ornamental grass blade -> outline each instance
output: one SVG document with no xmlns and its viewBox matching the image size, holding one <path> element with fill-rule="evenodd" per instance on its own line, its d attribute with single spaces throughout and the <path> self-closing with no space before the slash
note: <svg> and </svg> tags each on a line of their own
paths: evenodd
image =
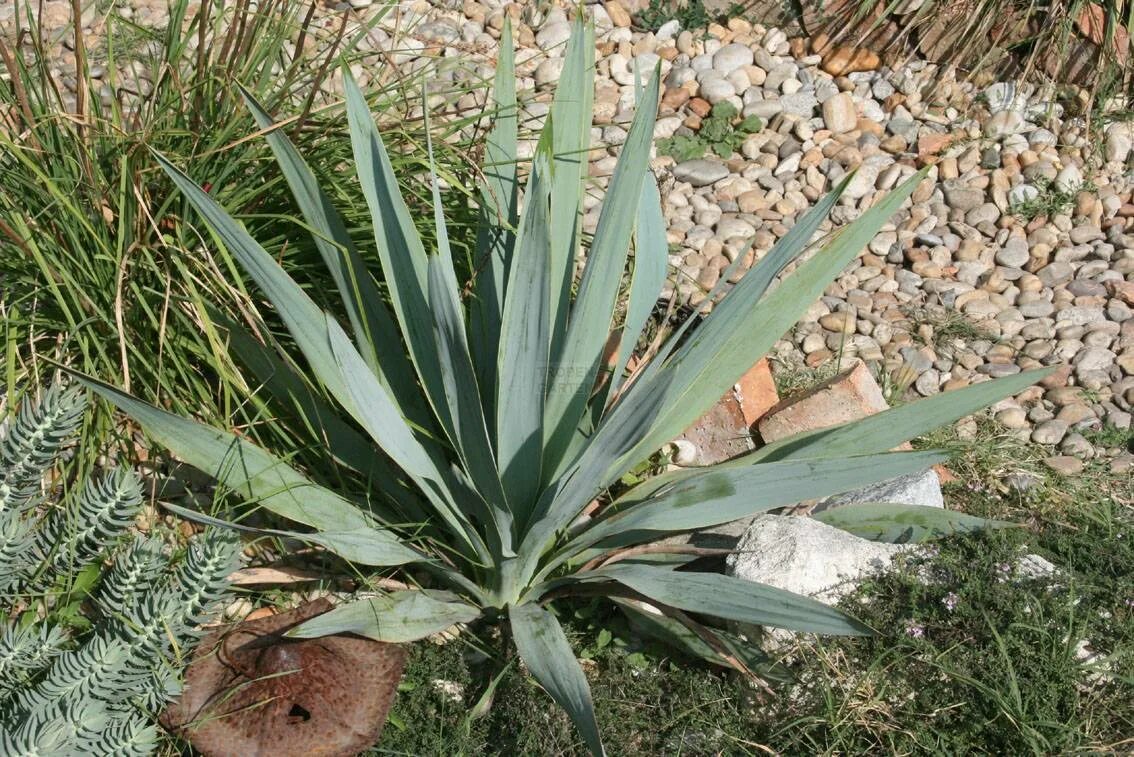
<svg viewBox="0 0 1134 757">
<path fill-rule="evenodd" d="M 451 439 L 454 433 L 453 421 L 448 407 L 440 401 L 445 396 L 432 325 L 433 319 L 428 296 L 427 256 L 399 188 L 388 156 L 365 99 L 349 70 L 344 67 L 344 87 L 351 140 L 356 169 L 371 216 L 382 271 L 398 323 L 425 391 L 425 396 Z"/>
<path fill-rule="evenodd" d="M 1055 368 L 1050 367 L 992 380 L 943 393 L 906 404 L 854 421 L 785 438 L 725 465 L 743 464 L 747 461 L 764 461 L 838 456 L 876 452 L 891 449 L 909 440 L 980 410 L 1008 396 L 1015 395 L 1054 372 Z"/>
<path fill-rule="evenodd" d="M 89 377 L 75 374 L 78 380 L 137 421 L 151 438 L 168 449 L 184 462 L 210 475 L 241 496 L 278 515 L 321 530 L 333 531 L 368 528 L 373 525 L 363 511 L 333 492 L 314 483 L 298 471 L 254 444 L 237 436 L 162 410 L 135 398 L 105 383 Z"/>
<path fill-rule="evenodd" d="M 943 459 L 942 455 L 929 452 L 897 452 L 847 458 L 766 463 L 740 468 L 711 468 L 693 473 L 644 501 L 634 502 L 633 489 L 622 507 L 616 501 L 614 514 L 597 521 L 567 547 L 571 552 L 597 544 L 601 546 L 622 546 L 656 537 L 659 533 L 685 531 L 718 525 L 781 507 L 858 488 L 879 481 L 927 469 Z"/>
<path fill-rule="evenodd" d="M 478 222 L 477 249 L 483 257 L 473 261 L 475 274 L 474 295 L 469 304 L 469 339 L 486 415 L 495 418 L 497 356 L 507 279 L 517 220 L 518 184 L 517 175 L 518 115 L 513 39 L 510 19 L 506 15 L 501 38 L 493 88 L 494 110 L 492 114 L 493 126 L 487 137 L 482 170 L 485 176 Z"/>
<path fill-rule="evenodd" d="M 339 606 L 292 629 L 285 635 L 295 638 L 313 638 L 344 633 L 349 633 L 384 642 L 401 643 L 416 641 L 441 632 L 459 623 L 471 623 L 480 616 L 480 610 L 451 593 L 442 591 L 408 590 L 393 592 L 377 597 L 352 601 Z"/>
<path fill-rule="evenodd" d="M 812 633 L 846 635 L 870 635 L 870 629 L 845 613 L 811 598 L 766 585 L 719 574 L 676 571 L 641 565 L 617 565 L 593 572 L 617 581 L 650 600 L 688 612 L 705 614 L 723 619 Z"/>
<path fill-rule="evenodd" d="M 659 68 L 653 72 L 620 154 L 607 191 L 576 298 L 570 312 L 568 327 L 562 350 L 554 360 L 557 374 L 568 373 L 568 380 L 554 379 L 550 382 L 545 416 L 545 474 L 557 470 L 586 408 L 610 330 L 627 257 L 633 225 L 627 220 L 635 218 L 647 169 L 659 96 L 658 87 Z"/>
<path fill-rule="evenodd" d="M 496 423 L 497 452 L 503 484 L 517 521 L 525 522 L 537 497 L 541 480 L 544 405 L 550 348 L 549 286 L 551 247 L 548 207 L 551 169 L 551 150 L 549 134 L 546 130 L 537 147 L 526 191 L 523 215 L 512 259 L 501 330 L 497 374 Z"/>
<path fill-rule="evenodd" d="M 322 311 L 284 271 L 279 265 L 248 233 L 242 225 L 238 223 L 190 178 L 159 154 L 155 153 L 155 159 L 193 206 L 204 218 L 213 232 L 233 254 L 272 303 L 313 370 L 332 394 L 338 396 L 345 390 L 333 370 L 327 370 L 334 362 L 325 338 L 326 331 Z"/>
<path fill-rule="evenodd" d="M 333 277 L 345 307 L 360 353 L 406 414 L 419 423 L 427 423 L 428 416 L 418 391 L 412 366 L 406 357 L 400 335 L 380 293 L 348 233 L 344 221 L 329 198 L 317 184 L 314 174 L 287 137 L 251 93 L 241 87 L 241 93 L 266 139 L 282 171 L 305 221 L 313 230 L 313 238 L 326 267 Z"/>
<path fill-rule="evenodd" d="M 750 302 L 742 295 L 739 301 L 747 307 L 728 306 L 729 302 L 738 293 L 736 289 L 704 321 L 698 329 L 699 337 L 689 349 L 680 348 L 657 375 L 668 375 L 670 380 L 663 415 L 629 453 L 613 463 L 600 480 L 608 486 L 634 464 L 683 431 L 705 411 L 789 329 L 826 287 L 864 247 L 909 196 L 924 176 L 924 169 L 891 192 L 850 225 L 842 229 L 810 259 L 759 302 Z M 625 400 L 611 412 L 611 421 L 620 415 L 640 412 L 635 397 L 655 391 L 654 382 L 632 386 Z"/>
<path fill-rule="evenodd" d="M 810 517 L 865 539 L 875 541 L 893 543 L 917 543 L 961 533 L 968 533 L 981 530 L 1018 527 L 1019 524 L 981 518 L 941 508 L 891 503 L 860 503 L 845 505 L 815 513 Z"/>
<path fill-rule="evenodd" d="M 576 258 L 580 245 L 580 230 L 584 185 L 587 174 L 590 129 L 593 117 L 594 72 L 594 27 L 578 14 L 573 23 L 565 54 L 562 72 L 557 83 L 545 131 L 550 131 L 554 156 L 551 183 L 550 237 L 551 247 L 549 259 L 550 281 L 550 317 L 553 353 L 559 352 L 566 334 Z"/>
<path fill-rule="evenodd" d="M 548 693 L 571 717 L 592 754 L 605 755 L 595 715 L 591 692 L 585 676 L 559 623 L 551 613 L 534 602 L 510 606 L 508 612 L 513 638 L 520 656 L 532 674 Z"/>
</svg>

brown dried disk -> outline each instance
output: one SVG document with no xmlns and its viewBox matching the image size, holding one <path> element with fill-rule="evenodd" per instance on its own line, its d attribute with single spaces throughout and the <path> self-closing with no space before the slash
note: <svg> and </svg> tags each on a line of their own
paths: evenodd
<svg viewBox="0 0 1134 757">
<path fill-rule="evenodd" d="M 400 646 L 349 635 L 336 635 L 312 639 L 291 639 L 283 633 L 333 607 L 325 597 L 285 613 L 224 627 L 203 638 L 188 669 L 183 693 L 161 716 L 162 725 L 188 739 L 197 750 L 210 757 L 281 757 L 318 755 L 336 757 L 354 755 L 375 743 L 380 735 L 402 674 L 406 653 Z"/>
</svg>

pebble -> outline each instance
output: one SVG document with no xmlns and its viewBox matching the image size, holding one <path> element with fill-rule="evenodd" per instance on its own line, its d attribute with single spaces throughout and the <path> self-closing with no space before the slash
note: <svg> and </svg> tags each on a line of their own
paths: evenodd
<svg viewBox="0 0 1134 757">
<path fill-rule="evenodd" d="M 722 46 L 713 56 L 712 61 L 713 69 L 723 74 L 727 74 L 742 67 L 752 65 L 754 61 L 753 51 L 749 46 L 737 43 Z"/>
<path fill-rule="evenodd" d="M 1043 422 L 1036 426 L 1031 435 L 1031 440 L 1038 444 L 1049 445 L 1057 445 L 1062 441 L 1068 430 L 1068 423 L 1056 419 L 1052 419 Z"/>
<path fill-rule="evenodd" d="M 727 166 L 717 161 L 702 159 L 696 159 L 683 162 L 675 166 L 671 171 L 677 180 L 689 183 L 695 187 L 701 187 L 709 185 L 728 177 L 730 172 Z"/>
<path fill-rule="evenodd" d="M 933 165 L 928 176 L 783 342 L 783 360 L 819 367 L 851 352 L 884 367 L 909 369 L 909 391 L 922 397 L 1040 366 L 1059 366 L 1053 377 L 995 410 L 1000 426 L 1061 453 L 1044 461 L 1053 471 L 1074 476 L 1091 456 L 1120 454 L 1094 448 L 1080 431 L 1106 423 L 1128 428 L 1134 395 L 1134 177 L 1126 166 L 1134 151 L 1134 122 L 1113 120 L 1097 142 L 1088 142 L 1080 124 L 1034 88 L 994 81 L 979 89 L 969 82 L 944 79 L 938 68 L 915 61 L 889 69 L 867 48 L 836 44 L 815 55 L 791 42 L 783 30 L 740 22 L 686 30 L 673 18 L 652 34 L 633 30 L 633 16 L 643 1 L 606 0 L 584 6 L 595 16 L 598 57 L 590 169 L 600 192 L 627 137 L 635 100 L 634 67 L 646 72 L 659 62 L 665 83 L 655 137 L 695 136 L 716 103 L 728 102 L 764 123 L 727 160 L 712 156 L 678 162 L 661 156 L 651 165 L 661 187 L 671 264 L 688 277 L 669 287 L 683 301 L 716 284 L 727 262 L 742 258 L 738 276 L 793 228 L 800 217 L 851 170 L 858 171 L 816 237 L 853 221 L 922 165 Z M 429 60 L 451 60 L 489 71 L 506 9 L 502 2 L 412 3 L 415 23 L 402 30 L 370 0 L 349 0 L 360 20 L 376 19 L 374 36 L 359 45 L 398 43 L 397 62 L 410 70 Z M 561 78 L 571 25 L 563 8 L 513 3 L 520 90 L 538 88 L 542 99 Z M 1030 217 L 1049 190 L 1074 195 L 1048 216 Z M 53 1 L 43 6 L 54 29 L 70 22 L 67 4 Z M 154 24 L 148 0 L 123 0 L 137 23 Z M 597 223 L 598 197 L 588 194 L 584 224 Z M 0 35 L 9 38 L 15 28 L 0 2 Z M 316 24 L 333 23 L 332 2 L 315 13 Z M 548 113 L 545 101 L 528 106 L 534 122 Z M 464 81 L 455 65 L 445 82 Z M 456 110 L 480 107 L 474 97 Z M 52 55 L 69 54 L 60 41 Z M 921 322 L 910 314 L 933 313 Z M 987 108 L 973 101 L 982 92 Z M 945 324 L 965 326 L 950 333 Z"/>
<path fill-rule="evenodd" d="M 1075 476 L 1082 472 L 1084 467 L 1084 462 L 1078 458 L 1068 455 L 1060 455 L 1046 458 L 1043 461 L 1046 466 L 1056 473 L 1065 476 Z"/>
<path fill-rule="evenodd" d="M 857 122 L 854 100 L 850 93 L 842 92 L 826 100 L 822 105 L 823 120 L 827 129 L 836 134 L 846 133 L 854 129 Z"/>
</svg>

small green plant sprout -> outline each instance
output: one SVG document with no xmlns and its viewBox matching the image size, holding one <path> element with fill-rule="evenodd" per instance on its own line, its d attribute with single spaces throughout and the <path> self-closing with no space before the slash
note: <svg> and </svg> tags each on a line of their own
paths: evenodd
<svg viewBox="0 0 1134 757">
<path fill-rule="evenodd" d="M 682 29 L 696 30 L 705 28 L 712 22 L 741 15 L 745 10 L 743 2 L 734 2 L 715 13 L 705 6 L 704 0 L 650 0 L 650 4 L 637 15 L 638 25 L 647 30 L 656 32 L 666 22 L 676 20 Z"/>
<path fill-rule="evenodd" d="M 321 309 L 281 266 L 190 177 L 160 157 L 162 167 L 269 299 L 293 338 L 309 374 L 291 368 L 234 324 L 229 330 L 233 346 L 270 388 L 295 404 L 324 436 L 329 459 L 363 474 L 370 487 L 351 493 L 319 484 L 311 476 L 239 435 L 163 411 L 102 382 L 84 380 L 141 424 L 153 439 L 258 507 L 299 524 L 288 535 L 334 553 L 357 566 L 406 570 L 422 587 L 349 602 L 290 631 L 301 638 L 348 632 L 395 643 L 420 639 L 459 623 L 502 621 L 526 669 L 570 715 L 591 752 L 604 753 L 588 683 L 554 611 L 557 597 L 606 597 L 685 649 L 750 673 L 742 643 L 715 624 L 728 620 L 828 634 L 867 634 L 870 629 L 833 607 L 768 586 L 698 570 L 674 570 L 696 556 L 665 538 L 923 469 L 942 458 L 935 452 L 890 452 L 904 441 L 1030 385 L 1043 371 L 998 379 L 884 412 L 858 422 L 786 439 L 720 466 L 667 472 L 609 498 L 608 490 L 702 415 L 780 338 L 899 208 L 926 174 L 918 172 L 828 240 L 773 289 L 773 280 L 808 248 L 851 176 L 815 205 L 723 298 L 701 319 L 695 313 L 630 377 L 625 368 L 666 282 L 667 248 L 658 187 L 648 168 L 659 90 L 657 69 L 639 92 L 638 107 L 611 179 L 580 278 L 574 272 L 583 237 L 580 227 L 593 92 L 593 28 L 578 20 L 566 52 L 564 70 L 524 186 L 518 181 L 516 100 L 511 31 L 504 29 L 495 82 L 495 118 L 485 151 L 482 219 L 469 298 L 458 281 L 436 180 L 433 187 L 436 244 L 427 250 L 415 228 L 364 95 L 344 70 L 346 106 L 358 179 L 370 208 L 383 285 L 381 289 L 311 171 L 259 104 L 247 99 L 341 292 L 345 324 Z M 929 535 L 950 530 L 962 516 L 896 505 L 865 512 L 869 532 Z M 610 334 L 618 333 L 613 371 L 603 371 Z M 633 266 L 624 304 L 618 296 L 633 251 Z"/>
<path fill-rule="evenodd" d="M 80 389 L 52 386 L 38 403 L 26 400 L 0 442 L 0 755 L 138 755 L 151 753 L 158 741 L 152 714 L 178 691 L 178 658 L 191 646 L 199 620 L 224 592 L 240 546 L 231 531 L 211 529 L 195 538 L 176 566 L 157 537 L 125 536 L 142 502 L 140 484 L 130 472 L 118 470 L 93 478 L 73 495 L 55 504 L 44 492 L 44 478 L 80 425 L 86 404 Z M 106 557 L 112 558 L 108 571 L 101 566 Z"/>
<path fill-rule="evenodd" d="M 1098 187 L 1087 180 L 1075 186 L 1062 187 L 1052 180 L 1041 176 L 1032 183 L 1038 192 L 1035 197 L 1013 205 L 1012 212 L 1025 220 L 1032 220 L 1038 217 L 1049 217 L 1059 214 L 1069 214 L 1075 206 L 1077 196 L 1082 192 L 1097 193 Z"/>
<path fill-rule="evenodd" d="M 659 140 L 657 146 L 659 154 L 671 156 L 679 162 L 704 157 L 707 150 L 711 150 L 721 158 L 727 158 L 737 151 L 748 136 L 761 130 L 764 125 L 762 120 L 755 115 L 741 118 L 734 105 L 726 101 L 714 104 L 709 116 L 702 121 L 699 130 L 693 135 L 677 135 Z"/>
</svg>

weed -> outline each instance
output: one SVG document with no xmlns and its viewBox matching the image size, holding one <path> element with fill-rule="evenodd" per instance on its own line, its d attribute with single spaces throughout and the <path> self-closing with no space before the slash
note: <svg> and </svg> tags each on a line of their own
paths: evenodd
<svg viewBox="0 0 1134 757">
<path fill-rule="evenodd" d="M 700 128 L 694 135 L 677 135 L 659 140 L 657 146 L 659 154 L 671 156 L 678 162 L 700 158 L 710 149 L 721 158 L 728 158 L 735 152 L 749 135 L 763 129 L 763 121 L 757 116 L 740 117 L 735 107 L 726 100 L 713 105 L 710 115 L 701 122 Z"/>
<path fill-rule="evenodd" d="M 706 28 L 712 22 L 740 15 L 744 10 L 744 3 L 734 2 L 724 9 L 715 13 L 707 9 L 703 0 L 650 0 L 648 7 L 637 15 L 637 24 L 646 30 L 655 32 L 665 23 L 671 20 L 677 20 L 682 29 L 694 30 Z"/>
<path fill-rule="evenodd" d="M 1039 194 L 1034 198 L 1012 206 L 1013 213 L 1023 219 L 1029 221 L 1041 216 L 1046 217 L 1069 214 L 1075 205 L 1077 195 L 1084 191 L 1093 193 L 1097 192 L 1097 187 L 1089 182 L 1084 182 L 1076 186 L 1063 189 L 1059 187 L 1052 181 L 1043 177 L 1039 177 L 1033 181 L 1033 185 L 1039 190 Z"/>
<path fill-rule="evenodd" d="M 892 407 L 905 401 L 908 390 L 915 382 L 917 378 L 916 372 L 908 363 L 904 362 L 892 371 L 887 371 L 882 364 L 875 365 L 872 372 L 882 391 L 883 396 L 887 404 Z"/>
<path fill-rule="evenodd" d="M 1084 429 L 1081 434 L 1096 447 L 1111 448 L 1119 448 L 1129 452 L 1134 452 L 1134 428 L 1121 429 L 1112 425 L 1106 425 L 1096 429 Z"/>
<path fill-rule="evenodd" d="M 991 492 L 991 496 L 1009 495 L 1040 499 L 1050 473 L 1041 462 L 1047 454 L 1041 446 L 1020 438 L 1017 433 L 1005 428 L 986 412 L 971 417 L 966 423 L 939 429 L 915 441 L 915 447 L 942 450 L 950 454 L 949 467 L 968 488 L 977 492 Z"/>
<path fill-rule="evenodd" d="M 910 322 L 909 330 L 920 342 L 938 349 L 950 349 L 956 339 L 966 343 L 978 340 L 986 340 L 992 338 L 988 331 L 979 324 L 974 322 L 958 311 L 950 308 L 932 306 L 930 307 L 910 307 L 903 310 Z"/>
<path fill-rule="evenodd" d="M 769 357 L 775 364 L 773 376 L 778 395 L 782 397 L 787 397 L 807 390 L 835 376 L 837 372 L 837 367 L 835 361 L 829 361 L 817 367 L 811 367 L 796 363 L 790 363 L 775 356 Z"/>
</svg>

